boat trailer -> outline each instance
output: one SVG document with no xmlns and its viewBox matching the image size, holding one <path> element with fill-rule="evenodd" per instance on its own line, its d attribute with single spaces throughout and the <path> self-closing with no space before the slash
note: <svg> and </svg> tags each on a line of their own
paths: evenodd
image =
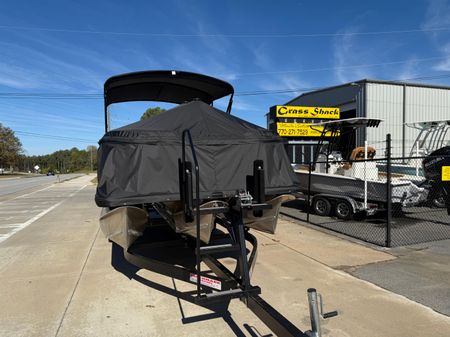
<svg viewBox="0 0 450 337">
<path fill-rule="evenodd" d="M 180 187 L 180 195 L 184 210 L 185 222 L 196 222 L 196 239 L 174 232 L 169 226 L 152 221 L 142 237 L 138 238 L 124 253 L 124 258 L 131 264 L 169 277 L 196 285 L 196 291 L 182 292 L 176 291 L 176 296 L 190 302 L 211 310 L 219 315 L 226 313 L 231 299 L 239 298 L 275 335 L 282 337 L 321 337 L 320 320 L 337 316 L 337 311 L 324 313 L 322 298 L 315 289 L 307 289 L 311 323 L 311 330 L 304 333 L 274 308 L 260 297 L 261 291 L 260 287 L 252 285 L 250 281 L 257 255 L 257 239 L 244 224 L 243 218 L 246 212 L 252 212 L 254 216 L 261 216 L 263 211 L 272 207 L 264 201 L 264 170 L 262 161 L 255 161 L 253 175 L 247 178 L 247 188 L 255 196 L 254 201 L 245 191 L 237 191 L 236 196 L 230 199 L 227 206 L 200 208 L 200 191 L 198 162 L 189 130 L 184 130 L 182 141 L 182 157 L 179 161 Z M 200 216 L 204 214 L 214 214 L 217 227 L 213 230 L 209 244 L 203 246 L 200 237 Z M 190 143 L 192 163 L 186 160 L 186 137 Z M 210 270 L 201 270 L 203 262 Z M 229 269 L 229 264 L 234 265 L 234 271 Z M 224 259 L 228 260 L 223 263 L 219 260 Z M 195 176 L 195 189 L 193 182 Z"/>
</svg>

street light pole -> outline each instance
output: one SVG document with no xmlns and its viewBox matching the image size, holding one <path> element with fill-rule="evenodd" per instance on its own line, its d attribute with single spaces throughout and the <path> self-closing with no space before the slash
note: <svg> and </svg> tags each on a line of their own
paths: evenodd
<svg viewBox="0 0 450 337">
<path fill-rule="evenodd" d="M 93 150 L 91 146 L 90 151 L 90 155 L 91 169 L 91 173 L 93 170 L 93 157 L 92 150 Z"/>
</svg>

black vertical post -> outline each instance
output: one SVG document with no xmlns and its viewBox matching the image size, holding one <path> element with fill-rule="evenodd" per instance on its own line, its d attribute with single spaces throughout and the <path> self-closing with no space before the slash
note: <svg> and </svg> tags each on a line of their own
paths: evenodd
<svg viewBox="0 0 450 337">
<path fill-rule="evenodd" d="M 309 163 L 308 180 L 308 184 L 307 201 L 307 218 L 306 220 L 308 224 L 310 220 L 310 202 L 311 186 L 312 162 Z"/>
<path fill-rule="evenodd" d="M 386 168 L 386 186 L 387 196 L 386 194 L 387 202 L 387 207 L 386 228 L 386 247 L 391 247 L 391 232 L 392 210 L 392 196 L 391 173 L 391 134 L 386 134 L 386 155 L 387 159 Z"/>
</svg>

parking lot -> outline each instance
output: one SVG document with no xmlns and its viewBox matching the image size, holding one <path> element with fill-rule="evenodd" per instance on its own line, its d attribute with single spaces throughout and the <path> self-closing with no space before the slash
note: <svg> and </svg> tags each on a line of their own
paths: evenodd
<svg viewBox="0 0 450 337">
<path fill-rule="evenodd" d="M 99 231 L 98 222 L 99 210 L 93 202 L 95 187 L 91 182 L 93 176 L 85 176 L 45 188 L 31 195 L 3 202 L 15 209 L 30 210 L 30 213 L 15 213 L 15 221 L 28 224 L 0 243 L 0 336 L 253 336 L 273 336 L 272 332 L 239 301 L 233 301 L 226 315 L 217 318 L 207 310 L 186 302 L 176 296 L 176 290 L 189 289 L 190 285 L 144 270 L 139 270 L 119 259 L 119 272 L 111 264 L 113 256 L 110 244 Z M 326 310 L 338 309 L 339 316 L 323 322 L 323 336 L 417 336 L 421 335 L 446 336 L 450 335 L 450 318 L 387 287 L 369 282 L 372 266 L 397 263 L 401 253 L 379 250 L 318 231 L 302 224 L 283 219 L 279 222 L 277 235 L 256 233 L 260 247 L 258 259 L 252 279 L 254 284 L 261 286 L 263 298 L 304 331 L 309 329 L 309 317 L 306 295 L 307 288 L 316 287 L 324 296 Z M 435 273 L 441 272 L 438 266 Z"/>
<path fill-rule="evenodd" d="M 428 242 L 450 239 L 450 217 L 445 208 L 435 208 L 427 206 L 420 207 L 409 207 L 394 213 L 392 218 L 391 227 L 391 247 L 404 246 Z M 354 238 L 381 246 L 386 246 L 387 233 L 386 212 L 381 212 L 366 218 L 357 218 L 349 220 L 341 220 L 333 216 L 319 216 L 310 210 L 309 218 L 309 222 L 313 225 L 350 236 Z M 283 210 L 285 214 L 301 221 L 308 221 L 306 201 L 298 199 L 294 201 L 287 203 Z"/>
</svg>

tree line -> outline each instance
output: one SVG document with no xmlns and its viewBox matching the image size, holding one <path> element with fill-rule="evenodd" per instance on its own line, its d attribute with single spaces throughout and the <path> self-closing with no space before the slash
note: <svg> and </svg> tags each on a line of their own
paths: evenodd
<svg viewBox="0 0 450 337">
<path fill-rule="evenodd" d="M 0 123 L 0 171 L 10 171 L 35 172 L 35 165 L 39 166 L 39 172 L 44 173 L 51 171 L 63 173 L 82 171 L 96 170 L 97 166 L 97 148 L 93 144 L 84 149 L 79 149 L 75 147 L 69 150 L 60 150 L 51 154 L 30 156 L 25 155 L 20 140 L 11 128 L 5 126 Z"/>
<path fill-rule="evenodd" d="M 45 173 L 49 171 L 65 173 L 84 171 L 92 171 L 97 169 L 97 146 L 91 145 L 84 149 L 79 149 L 75 147 L 69 150 L 59 150 L 51 154 L 30 156 L 24 156 L 19 160 L 18 165 L 19 170 L 27 172 L 34 172 L 34 168 L 37 164 L 41 173 Z"/>
<path fill-rule="evenodd" d="M 35 155 L 31 156 L 21 155 L 17 156 L 15 162 L 4 169 L 23 172 L 33 172 L 46 173 L 50 171 L 57 173 L 66 173 L 97 170 L 97 147 L 92 145 L 84 149 L 79 149 L 75 147 L 69 150 L 59 150 L 53 153 L 44 155 Z M 34 168 L 38 166 L 38 171 Z"/>
</svg>

